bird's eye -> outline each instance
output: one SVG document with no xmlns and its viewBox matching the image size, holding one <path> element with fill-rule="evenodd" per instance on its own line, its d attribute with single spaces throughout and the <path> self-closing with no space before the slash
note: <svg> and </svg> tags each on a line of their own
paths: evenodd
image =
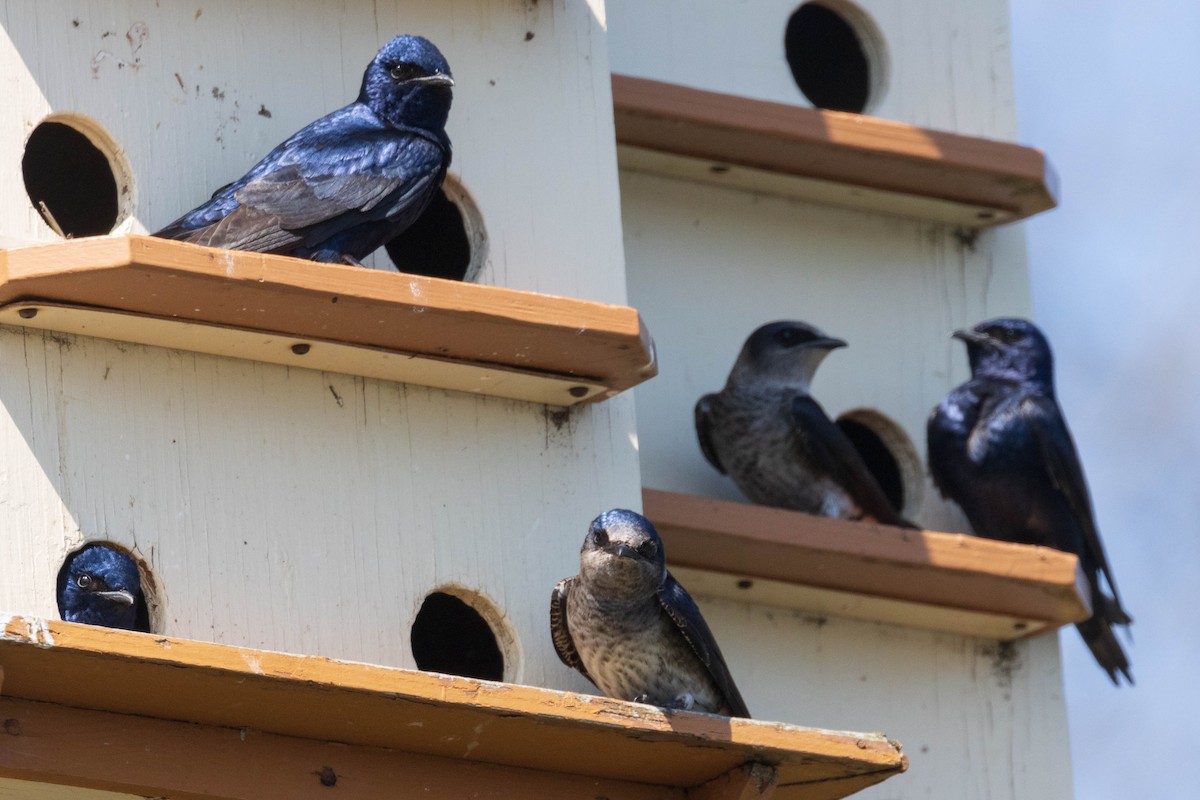
<svg viewBox="0 0 1200 800">
<path fill-rule="evenodd" d="M 390 76 L 397 81 L 403 81 L 411 79 L 420 75 L 421 71 L 420 67 L 410 63 L 401 62 L 392 66 L 389 70 Z"/>
<path fill-rule="evenodd" d="M 594 540 L 597 546 L 602 547 L 608 544 L 609 539 L 606 530 L 603 528 L 597 528 L 594 533 Z"/>
<path fill-rule="evenodd" d="M 651 560 L 655 558 L 657 551 L 657 547 L 652 540 L 647 540 L 638 547 L 637 550 L 644 558 Z"/>
<path fill-rule="evenodd" d="M 91 575 L 84 573 L 77 576 L 76 581 L 77 586 L 82 589 L 87 589 L 91 587 L 93 583 L 93 579 Z"/>
<path fill-rule="evenodd" d="M 785 346 L 791 346 L 797 344 L 799 340 L 799 334 L 794 328 L 790 328 L 780 331 L 776 336 L 776 338 L 779 343 Z"/>
</svg>

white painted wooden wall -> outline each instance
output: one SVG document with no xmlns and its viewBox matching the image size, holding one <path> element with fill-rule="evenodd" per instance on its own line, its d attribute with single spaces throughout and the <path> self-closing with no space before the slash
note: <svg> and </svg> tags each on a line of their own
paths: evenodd
<svg viewBox="0 0 1200 800">
<path fill-rule="evenodd" d="M 720 389 L 745 338 L 762 322 L 788 318 L 803 319 L 850 343 L 827 358 L 814 381 L 814 394 L 831 415 L 867 406 L 901 424 L 924 460 L 924 424 L 932 405 L 969 374 L 961 344 L 948 338 L 953 330 L 999 314 L 1030 313 L 1023 229 L 1018 225 L 984 231 L 969 246 L 948 226 L 622 171 L 621 192 L 630 299 L 655 333 L 661 367 L 659 378 L 636 389 L 641 474 L 647 486 L 744 501 L 737 488 L 704 460 L 696 442 L 692 408 L 699 395 Z M 1072 790 L 1057 637 L 1015 643 L 1011 658 L 989 641 L 700 597 L 700 602 L 753 712 L 808 725 L 883 731 L 904 743 L 911 770 L 860 795 L 874 800 L 1068 798 Z M 887 44 L 890 80 L 874 115 L 937 128 L 1007 140 L 1016 133 L 1009 59 L 1007 4 L 1001 0 L 978 2 L 865 0 L 858 5 L 872 16 Z M 793 81 L 784 57 L 782 33 L 799 0 L 730 3 L 723 0 L 609 0 L 610 52 L 614 72 L 769 100 L 808 105 Z M 966 531 L 962 513 L 942 501 L 927 480 L 916 519 L 929 528 Z"/>
<path fill-rule="evenodd" d="M 508 680 L 582 690 L 590 685 L 557 662 L 548 635 L 548 600 L 555 580 L 575 573 L 586 524 L 602 509 L 641 502 L 632 399 L 629 395 L 556 418 L 543 406 L 105 341 L 0 328 L 0 611 L 56 616 L 53 579 L 63 554 L 87 539 L 112 538 L 145 556 L 165 591 L 162 634 L 412 667 L 408 628 L 426 592 L 450 582 L 481 591 L 504 611 L 520 643 Z M 427 34 L 446 53 L 457 82 L 449 129 L 455 148 L 453 168 L 481 208 L 490 243 L 481 283 L 622 303 L 625 287 L 603 3 L 489 0 L 177 2 L 81 1 L 0 5 L 0 238 L 45 241 L 56 239 L 29 205 L 19 172 L 23 142 L 36 123 L 52 111 L 89 115 L 120 143 L 133 171 L 134 213 L 125 230 L 153 230 L 201 202 L 297 128 L 355 98 L 363 70 L 381 44 L 400 32 Z"/>
<path fill-rule="evenodd" d="M 870 108 L 873 116 L 965 134 L 1012 140 L 1017 134 L 1011 70 L 1009 10 L 1007 0 L 834 0 L 852 3 L 872 18 L 887 50 L 887 84 L 879 102 Z M 788 19 L 802 0 L 608 0 L 611 59 L 616 72 L 766 100 L 811 107 L 793 80 L 784 57 L 784 33 Z"/>
</svg>

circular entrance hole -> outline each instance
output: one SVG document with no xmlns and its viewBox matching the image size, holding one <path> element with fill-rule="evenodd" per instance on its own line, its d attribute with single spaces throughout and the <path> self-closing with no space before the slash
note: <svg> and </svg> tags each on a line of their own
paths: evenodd
<svg viewBox="0 0 1200 800">
<path fill-rule="evenodd" d="M 862 10 L 847 0 L 812 0 L 799 6 L 789 19 L 785 31 L 785 55 L 794 79 L 804 96 L 817 108 L 862 113 L 880 100 L 885 83 L 887 59 L 882 37 L 872 19 Z"/>
<path fill-rule="evenodd" d="M 900 425 L 881 413 L 872 409 L 854 409 L 839 416 L 836 423 L 855 447 L 893 506 L 904 516 L 912 517 L 919 509 L 923 498 L 924 483 L 920 457 L 908 436 Z"/>
<path fill-rule="evenodd" d="M 460 181 L 452 175 L 447 175 L 441 190 L 414 224 L 384 246 L 393 265 L 402 272 L 454 280 L 467 281 L 475 278 L 484 262 L 486 243 L 486 236 L 481 216 L 476 205 Z"/>
<path fill-rule="evenodd" d="M 129 629 L 142 632 L 160 632 L 164 602 L 154 575 L 144 560 L 128 548 L 110 541 L 91 541 L 68 554 L 58 572 L 56 584 L 56 599 L 60 615 L 65 620 L 67 616 L 64 598 L 68 580 L 78 580 L 81 574 L 87 573 L 88 587 L 82 591 L 103 591 L 110 588 L 111 580 L 106 580 L 105 575 L 107 565 L 103 563 L 89 563 L 88 551 L 105 550 L 132 561 L 138 572 L 139 584 L 138 591 L 134 593 L 133 620 Z M 112 604 L 99 599 L 89 605 L 90 612 L 99 616 L 96 620 L 79 620 L 103 625 L 106 617 L 115 621 L 123 611 L 120 603 Z M 83 566 L 72 569 L 81 557 Z M 123 624 L 112 624 L 108 627 L 127 627 Z"/>
<path fill-rule="evenodd" d="M 51 229 L 65 238 L 108 234 L 128 215 L 132 197 L 132 183 L 128 169 L 115 142 L 98 123 L 77 115 L 52 115 L 36 126 L 27 141 L 22 159 L 22 171 L 25 187 L 31 203 Z"/>
<path fill-rule="evenodd" d="M 463 587 L 443 586 L 426 596 L 413 622 L 410 639 L 414 660 L 420 670 L 494 681 L 511 680 L 515 677 L 517 656 L 516 639 L 503 615 L 495 605 L 478 593 Z"/>
</svg>

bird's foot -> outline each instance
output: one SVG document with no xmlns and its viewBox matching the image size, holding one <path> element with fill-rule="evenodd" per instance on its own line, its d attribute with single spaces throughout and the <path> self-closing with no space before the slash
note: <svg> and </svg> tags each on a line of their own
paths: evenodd
<svg viewBox="0 0 1200 800">
<path fill-rule="evenodd" d="M 666 707 L 676 710 L 682 710 L 689 711 L 693 709 L 695 705 L 695 697 L 690 693 L 683 693 L 670 702 Z"/>
<path fill-rule="evenodd" d="M 357 267 L 365 267 L 357 258 L 347 254 L 342 254 L 339 260 L 344 264 Z"/>
<path fill-rule="evenodd" d="M 631 702 L 647 704 L 653 705 L 650 699 L 648 694 L 644 693 L 638 695 L 633 698 Z"/>
</svg>

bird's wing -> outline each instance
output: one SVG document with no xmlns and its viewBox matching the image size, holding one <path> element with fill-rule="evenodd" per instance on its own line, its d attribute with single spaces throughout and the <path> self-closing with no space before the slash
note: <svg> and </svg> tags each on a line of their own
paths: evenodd
<svg viewBox="0 0 1200 800">
<path fill-rule="evenodd" d="M 271 252 L 301 244 L 313 245 L 363 222 L 393 219 L 399 224 L 415 220 L 435 192 L 450 158 L 442 142 L 414 131 L 399 131 L 383 127 L 374 116 L 351 105 L 311 124 L 280 145 L 239 180 L 217 191 L 211 200 L 160 231 L 156 235 L 224 248 Z"/>
<path fill-rule="evenodd" d="M 808 395 L 793 397 L 791 410 L 797 436 L 797 445 L 814 470 L 830 475 L 854 500 L 864 513 L 881 523 L 906 527 L 915 527 L 902 518 L 887 498 L 855 447 L 837 425 L 831 421 L 818 403 Z"/>
<path fill-rule="evenodd" d="M 713 406 L 715 395 L 707 394 L 700 398 L 696 404 L 694 412 L 696 432 L 701 450 L 707 461 L 721 473 L 725 475 L 726 471 L 719 459 L 712 439 L 713 427 Z"/>
<path fill-rule="evenodd" d="M 1121 607 L 1119 594 L 1095 523 L 1089 494 L 1078 455 L 1069 431 L 1056 403 L 1052 398 L 1037 394 L 1029 394 L 1020 401 L 1019 413 L 1038 444 L 1042 462 L 1054 488 L 1066 499 L 1081 530 L 1086 554 L 1103 574 L 1113 594 L 1115 608 L 1108 609 L 1106 615 L 1116 624 L 1127 624 L 1131 620 Z M 1103 598 L 1094 598 L 1095 603 L 1103 603 Z M 1074 549 L 1070 546 L 1063 549 Z"/>
<path fill-rule="evenodd" d="M 729 708 L 731 716 L 749 718 L 750 714 L 727 666 L 713 635 L 692 598 L 668 572 L 658 592 L 659 601 L 695 654 L 705 666 Z"/>
<path fill-rule="evenodd" d="M 578 580 L 578 575 L 558 581 L 552 592 L 550 611 L 550 622 L 552 639 L 556 653 L 564 664 L 579 671 L 583 676 L 594 683 L 584 665 L 575 646 L 569 629 L 567 607 L 568 595 L 572 587 Z"/>
</svg>

